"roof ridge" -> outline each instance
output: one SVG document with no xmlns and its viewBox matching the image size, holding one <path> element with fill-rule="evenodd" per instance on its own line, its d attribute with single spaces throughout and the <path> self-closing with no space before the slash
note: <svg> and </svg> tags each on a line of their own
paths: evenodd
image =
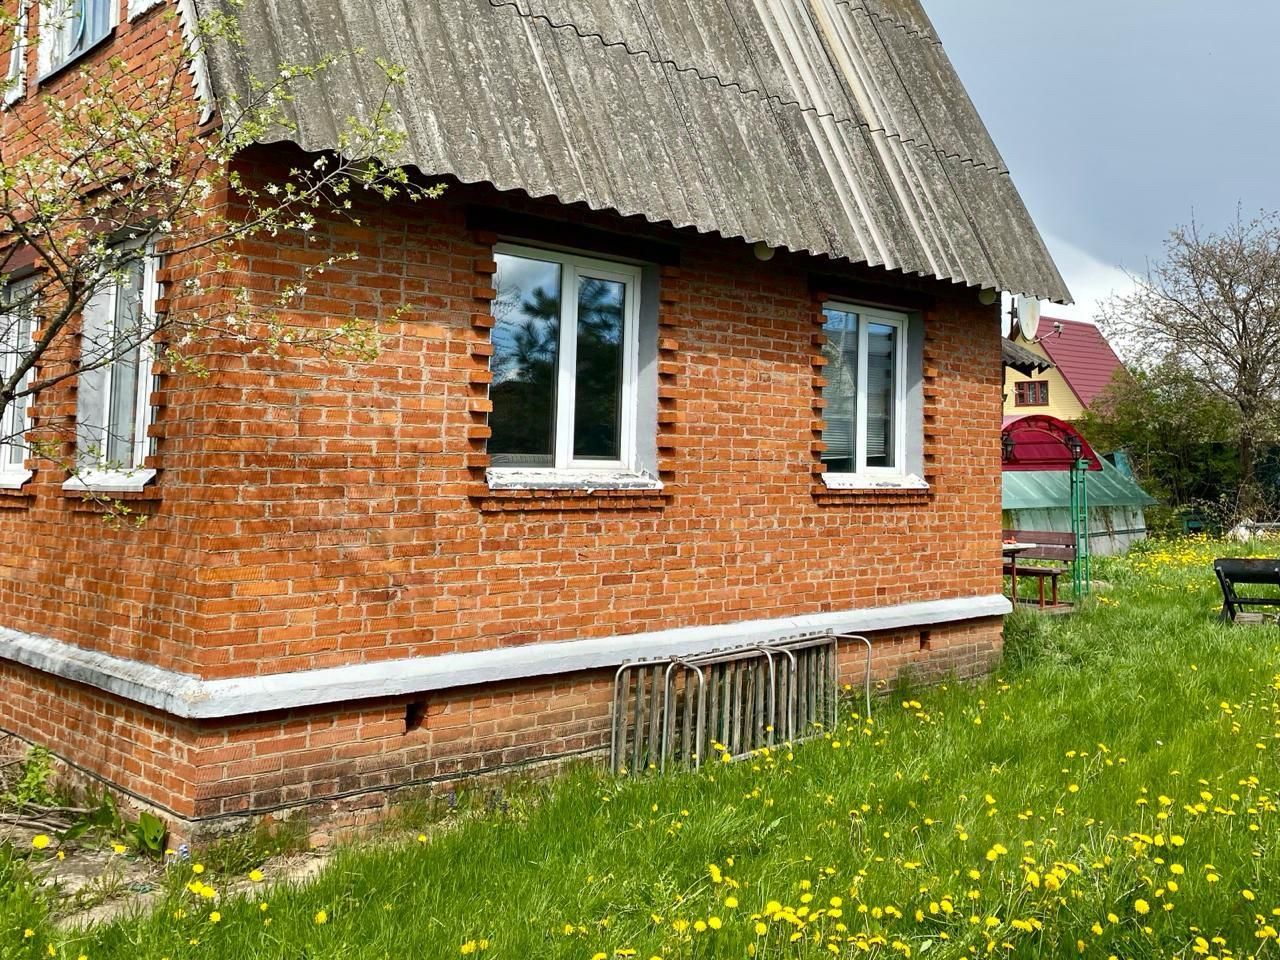
<svg viewBox="0 0 1280 960">
<path fill-rule="evenodd" d="M 821 119 L 829 119 L 838 124 L 849 124 L 859 126 L 871 134 L 879 133 L 904 145 L 925 148 L 941 160 L 953 160 L 983 171 L 1008 176 L 1011 172 L 1002 165 L 994 165 L 954 152 L 946 152 L 932 140 L 909 137 L 852 117 L 841 117 L 830 111 L 822 111 L 812 106 L 806 106 L 797 99 L 784 97 L 753 85 L 745 86 L 736 81 L 726 81 L 713 72 L 708 73 L 696 66 L 688 66 L 660 56 L 646 48 L 634 49 L 626 39 L 611 40 L 594 31 L 585 31 L 573 22 L 557 22 L 544 14 L 523 11 L 518 0 L 488 0 L 493 8 L 510 7 L 523 19 L 542 21 L 555 30 L 570 30 L 581 40 L 598 40 L 604 48 L 621 47 L 628 55 L 642 57 L 657 66 L 668 66 L 680 73 L 690 73 L 703 82 L 714 83 L 724 90 L 734 89 L 744 96 L 754 96 L 763 101 L 797 109 Z M 892 19 L 879 16 L 858 2 L 857 6 L 871 17 L 885 21 L 900 29 L 909 29 Z M 836 0 L 847 5 L 854 5 L 848 0 Z"/>
</svg>

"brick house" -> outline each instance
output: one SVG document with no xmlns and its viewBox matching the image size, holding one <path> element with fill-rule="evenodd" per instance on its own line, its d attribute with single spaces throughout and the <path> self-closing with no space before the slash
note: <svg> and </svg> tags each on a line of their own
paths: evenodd
<svg viewBox="0 0 1280 960">
<path fill-rule="evenodd" d="M 627 658 L 711 649 L 805 627 L 869 634 L 882 678 L 905 668 L 971 676 L 990 668 L 1001 648 L 1000 484 L 1001 360 L 997 289 L 1062 301 L 1070 298 L 991 142 L 916 0 L 785 0 L 765 16 L 754 4 L 442 0 L 428 5 L 246 0 L 243 46 L 212 44 L 193 60 L 190 95 L 211 112 L 256 76 L 348 43 L 408 68 L 395 105 L 409 136 L 398 162 L 449 185 L 444 198 L 410 207 L 363 199 L 362 224 L 322 219 L 309 243 L 361 255 L 310 286 L 299 316 L 345 313 L 383 321 L 381 353 L 368 363 L 249 355 L 229 343 L 211 345 L 208 380 L 157 366 L 140 374 L 140 402 L 122 424 L 128 471 L 97 480 L 149 519 L 141 529 L 110 527 L 67 474 L 29 456 L 0 478 L 0 731 L 50 747 L 76 767 L 166 814 L 183 834 L 293 806 L 377 807 L 392 790 L 598 751 L 607 739 L 611 672 Z M 237 166 L 250 179 L 336 147 L 342 118 L 366 110 L 367 79 L 355 58 L 294 102 L 297 130 L 245 151 Z M 154 2 L 85 0 L 104 25 L 99 43 L 57 57 L 146 56 L 152 44 L 174 41 Z M 263 295 L 299 276 L 317 248 L 284 236 L 240 249 L 242 272 Z M 69 378 L 29 412 L 30 436 L 82 413 L 107 388 Z M 32 25 L 21 93 L 0 128 L 64 79 L 41 80 L 45 40 Z M 184 265 L 149 259 L 130 296 L 175 299 Z"/>
</svg>

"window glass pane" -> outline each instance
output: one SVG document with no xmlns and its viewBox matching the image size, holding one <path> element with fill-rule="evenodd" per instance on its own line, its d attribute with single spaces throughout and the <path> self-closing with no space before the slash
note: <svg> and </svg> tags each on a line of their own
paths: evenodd
<svg viewBox="0 0 1280 960">
<path fill-rule="evenodd" d="M 131 469 L 139 465 L 135 460 L 135 438 L 142 338 L 149 321 L 142 313 L 143 263 L 139 260 L 128 265 L 117 289 L 112 337 L 112 360 L 110 364 L 110 390 L 105 458 L 109 465 Z"/>
<path fill-rule="evenodd" d="M 822 392 L 825 402 L 823 440 L 827 448 L 821 457 L 831 472 L 851 473 L 856 471 L 855 457 L 858 351 L 858 317 L 856 313 L 829 308 L 825 312 L 824 334 L 828 338 L 822 349 L 827 362 L 823 370 L 827 383 Z"/>
<path fill-rule="evenodd" d="M 0 298 L 0 332 L 3 354 L 0 358 L 0 374 L 6 381 L 18 368 L 31 341 L 31 320 L 33 304 L 30 300 L 35 287 L 32 281 L 10 284 Z M 26 444 L 23 436 L 27 426 L 26 410 L 30 401 L 24 397 L 12 400 L 6 407 L 0 431 L 0 467 L 21 467 L 26 455 Z M 29 384 L 31 377 L 29 371 L 19 388 Z"/>
<path fill-rule="evenodd" d="M 579 459 L 619 460 L 621 456 L 621 412 L 623 381 L 623 344 L 626 286 L 623 282 L 580 276 L 578 282 L 578 300 L 574 424 L 574 458 Z"/>
<path fill-rule="evenodd" d="M 896 466 L 896 383 L 897 367 L 896 363 L 898 328 L 887 324 L 870 322 L 867 330 L 866 399 L 866 466 L 870 468 L 890 468 Z"/>
<path fill-rule="evenodd" d="M 9 58 L 5 76 L 6 78 L 3 92 L 6 99 L 12 99 L 21 93 L 23 69 L 23 55 L 25 51 L 25 37 L 27 25 L 27 15 L 24 1 L 14 27 L 14 34 L 9 51 Z"/>
<path fill-rule="evenodd" d="M 493 408 L 488 420 L 492 433 L 488 446 L 493 467 L 554 467 L 558 341 L 560 327 L 562 272 L 560 264 L 498 253 L 497 296 L 492 306 L 495 323 L 492 335 L 494 350 L 491 362 L 493 382 L 489 393 Z"/>
<path fill-rule="evenodd" d="M 77 51 L 83 51 L 106 35 L 110 28 L 110 8 L 109 4 L 113 0 L 78 0 L 77 4 L 81 9 L 84 25 L 77 47 Z"/>
</svg>

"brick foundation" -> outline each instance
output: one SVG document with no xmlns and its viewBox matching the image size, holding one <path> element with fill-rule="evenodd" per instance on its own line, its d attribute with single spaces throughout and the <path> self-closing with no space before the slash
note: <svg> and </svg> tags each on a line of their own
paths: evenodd
<svg viewBox="0 0 1280 960">
<path fill-rule="evenodd" d="M 376 817 L 404 790 L 429 791 L 495 774 L 540 772 L 558 760 L 602 761 L 608 748 L 613 670 L 449 691 L 444 694 L 266 714 L 233 720 L 181 723 L 80 684 L 58 681 L 24 667 L 0 665 L 0 692 L 9 708 L 3 728 L 26 740 L 46 744 L 89 776 L 112 785 L 142 805 L 159 808 L 182 839 L 221 832 L 250 818 L 297 809 L 339 827 Z M 942 626 L 873 636 L 875 681 L 881 690 L 906 671 L 917 681 L 980 676 L 995 665 L 1001 650 L 1001 621 L 990 619 Z M 857 686 L 863 680 L 862 646 L 841 647 L 841 681 Z"/>
</svg>

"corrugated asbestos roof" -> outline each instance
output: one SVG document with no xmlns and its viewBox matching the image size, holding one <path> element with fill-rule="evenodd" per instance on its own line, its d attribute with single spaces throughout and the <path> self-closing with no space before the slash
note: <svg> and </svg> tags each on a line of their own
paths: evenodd
<svg viewBox="0 0 1280 960">
<path fill-rule="evenodd" d="M 1060 471 L 1002 471 L 1002 508 L 1006 510 L 1068 508 L 1070 504 L 1070 472 Z M 1101 458 L 1102 472 L 1087 472 L 1087 496 L 1090 508 L 1125 506 L 1145 507 L 1157 502 L 1105 458 Z"/>
<path fill-rule="evenodd" d="M 297 133 L 277 132 L 308 150 L 333 149 L 348 117 L 371 115 L 383 91 L 375 57 L 407 67 L 407 80 L 392 95 L 409 140 L 402 155 L 386 159 L 468 182 L 479 182 L 756 242 L 1063 302 L 1071 297 L 918 0 L 310 0 L 244 0 L 238 7 L 244 43 L 214 42 L 207 52 L 215 91 L 227 109 L 228 94 L 245 92 L 250 77 L 275 78 L 282 62 L 313 63 L 324 53 L 354 53 L 319 82 L 299 86 L 292 108 Z M 203 10 L 226 0 L 196 0 Z"/>
<path fill-rule="evenodd" d="M 1046 336 L 1040 344 L 1052 360 L 1083 407 L 1088 408 L 1110 383 L 1123 364 L 1099 328 L 1094 324 L 1078 321 L 1056 321 L 1051 318 L 1042 318 L 1043 328 L 1058 322 L 1063 326 L 1061 336 Z"/>
<path fill-rule="evenodd" d="M 1002 338 L 1001 344 L 1003 365 L 1014 369 L 1028 376 L 1048 370 L 1054 366 L 1048 359 L 1007 338 Z"/>
</svg>

